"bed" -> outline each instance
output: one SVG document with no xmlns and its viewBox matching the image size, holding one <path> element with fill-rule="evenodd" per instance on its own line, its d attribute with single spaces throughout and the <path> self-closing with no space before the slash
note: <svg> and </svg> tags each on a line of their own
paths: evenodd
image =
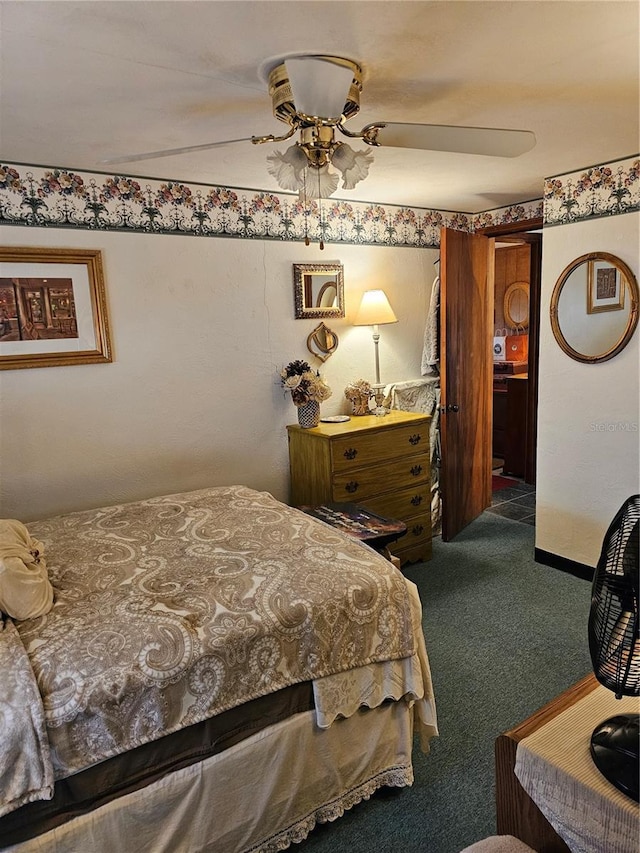
<svg viewBox="0 0 640 853">
<path fill-rule="evenodd" d="M 0 850 L 116 853 L 135 847 L 136 851 L 277 851 L 305 838 L 317 822 L 331 821 L 382 786 L 402 787 L 413 783 L 411 754 L 415 735 L 425 753 L 438 727 L 417 589 L 392 564 L 360 542 L 265 493 L 232 485 L 79 512 L 28 524 L 28 533 L 41 543 L 55 597 L 49 613 L 22 621 L 3 618 L 0 647 L 4 686 L 0 701 Z"/>
</svg>

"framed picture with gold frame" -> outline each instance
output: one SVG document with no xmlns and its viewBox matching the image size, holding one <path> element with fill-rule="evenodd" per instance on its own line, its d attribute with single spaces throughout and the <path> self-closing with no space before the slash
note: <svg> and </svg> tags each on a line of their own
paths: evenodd
<svg viewBox="0 0 640 853">
<path fill-rule="evenodd" d="M 44 367 L 109 362 L 113 361 L 108 319 L 101 250 L 18 247 L 0 247 L 0 369 Z"/>
<path fill-rule="evenodd" d="M 621 271 L 617 266 L 604 260 L 593 260 L 589 262 L 588 275 L 588 294 L 587 313 L 591 314 L 608 311 L 622 310 L 624 306 L 625 284 Z"/>
</svg>

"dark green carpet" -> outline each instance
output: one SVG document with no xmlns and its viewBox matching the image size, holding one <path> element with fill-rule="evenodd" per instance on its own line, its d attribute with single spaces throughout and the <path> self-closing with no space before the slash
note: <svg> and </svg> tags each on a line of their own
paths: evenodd
<svg viewBox="0 0 640 853">
<path fill-rule="evenodd" d="M 404 574 L 418 586 L 423 606 L 423 625 L 432 671 L 440 734 L 427 757 L 414 748 L 415 786 L 394 793 L 378 795 L 358 805 L 333 824 L 318 827 L 302 845 L 293 847 L 301 852 L 348 851 L 352 853 L 457 853 L 470 843 L 495 833 L 494 782 L 494 738 L 513 726 L 591 671 L 587 640 L 587 624 L 590 599 L 590 582 L 533 562 L 535 528 L 522 523 L 485 513 L 449 544 L 436 538 L 432 562 L 405 567 Z"/>
</svg>

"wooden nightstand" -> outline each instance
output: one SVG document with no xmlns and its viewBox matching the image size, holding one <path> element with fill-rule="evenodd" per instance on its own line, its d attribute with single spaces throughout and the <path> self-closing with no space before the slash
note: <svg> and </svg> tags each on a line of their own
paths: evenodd
<svg viewBox="0 0 640 853">
<path fill-rule="evenodd" d="M 290 503 L 295 506 L 345 502 L 355 502 L 382 516 L 403 521 L 408 527 L 407 533 L 388 549 L 403 562 L 431 559 L 431 473 L 430 469 L 429 416 L 393 410 L 383 417 L 359 416 L 343 423 L 322 423 L 316 428 L 304 429 L 297 425 L 288 426 L 291 485 Z"/>
<path fill-rule="evenodd" d="M 590 674 L 514 728 L 498 737 L 495 743 L 496 779 L 496 821 L 498 834 L 515 836 L 542 853 L 567 853 L 571 850 L 615 851 L 619 853 L 637 853 L 640 815 L 637 804 L 620 792 L 600 775 L 590 755 L 589 746 L 592 731 L 598 723 L 617 714 L 638 713 L 638 697 L 624 697 L 619 701 Z M 525 778 L 537 782 L 530 797 L 516 774 L 519 750 L 525 746 L 520 778 L 524 766 L 529 766 Z"/>
</svg>

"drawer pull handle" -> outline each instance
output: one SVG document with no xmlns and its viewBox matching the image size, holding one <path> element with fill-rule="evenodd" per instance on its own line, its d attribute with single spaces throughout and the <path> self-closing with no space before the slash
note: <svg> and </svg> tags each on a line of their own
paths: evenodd
<svg viewBox="0 0 640 853">
<path fill-rule="evenodd" d="M 424 530 L 424 526 L 420 524 L 413 526 L 412 533 L 414 536 L 418 536 L 422 534 Z"/>
<path fill-rule="evenodd" d="M 349 448 L 344 451 L 344 457 L 349 460 L 352 460 L 356 458 L 358 452 L 357 449 L 353 448 Z"/>
<path fill-rule="evenodd" d="M 349 481 L 345 486 L 345 490 L 350 494 L 354 493 L 358 489 L 359 485 L 357 481 Z"/>
<path fill-rule="evenodd" d="M 410 499 L 412 500 L 410 501 L 413 506 L 418 506 L 421 504 L 422 500 L 423 499 L 421 495 L 416 495 Z"/>
<path fill-rule="evenodd" d="M 410 469 L 410 473 L 414 476 L 418 476 L 422 471 L 422 466 L 420 465 L 415 465 Z"/>
<path fill-rule="evenodd" d="M 415 434 L 409 437 L 409 443 L 414 446 L 418 444 L 421 440 L 421 438 L 420 434 Z"/>
</svg>

